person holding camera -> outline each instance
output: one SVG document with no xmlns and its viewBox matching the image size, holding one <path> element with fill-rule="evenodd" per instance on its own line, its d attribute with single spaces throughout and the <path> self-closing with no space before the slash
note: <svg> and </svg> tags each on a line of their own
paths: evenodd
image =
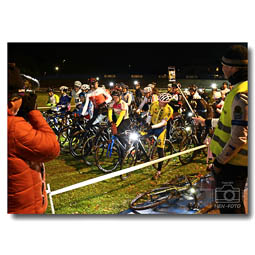
<svg viewBox="0 0 255 255">
<path fill-rule="evenodd" d="M 216 183 L 215 198 L 217 206 L 222 214 L 244 214 L 245 210 L 243 202 L 243 194 L 248 175 L 248 51 L 246 47 L 239 45 L 231 46 L 222 58 L 222 70 L 226 79 L 233 84 L 233 88 L 228 94 L 225 99 L 224 105 L 219 119 L 210 119 L 206 120 L 201 117 L 193 118 L 197 123 L 201 123 L 203 125 L 215 127 L 215 129 L 210 146 L 212 152 L 215 159 L 209 170 L 211 170 L 214 174 Z"/>
<path fill-rule="evenodd" d="M 39 111 L 35 110 L 36 106 L 36 94 L 28 93 L 24 88 L 24 83 L 21 77 L 19 69 L 13 64 L 9 64 L 8 67 L 8 214 L 44 214 L 47 208 L 47 200 L 44 162 L 54 159 L 59 155 L 60 149 L 56 136 Z"/>
</svg>

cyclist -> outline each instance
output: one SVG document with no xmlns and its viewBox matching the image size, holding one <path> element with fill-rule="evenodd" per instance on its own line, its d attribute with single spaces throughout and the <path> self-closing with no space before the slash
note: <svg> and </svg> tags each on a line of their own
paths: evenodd
<svg viewBox="0 0 255 255">
<path fill-rule="evenodd" d="M 128 110 L 128 106 L 126 102 L 125 101 L 121 99 L 121 93 L 118 91 L 114 91 L 112 92 L 113 102 L 109 104 L 108 113 L 108 119 L 111 124 L 112 128 L 112 131 L 113 135 L 120 134 L 122 133 L 129 128 L 130 124 L 129 114 Z M 127 142 L 124 137 L 123 137 L 118 136 L 119 140 L 121 141 L 123 145 L 128 143 Z"/>
<path fill-rule="evenodd" d="M 172 85 L 173 84 L 169 83 L 167 89 L 167 94 L 168 92 L 171 96 L 172 92 Z"/>
<path fill-rule="evenodd" d="M 189 89 L 190 95 L 188 98 L 190 100 L 191 104 L 195 106 L 195 109 L 198 114 L 204 118 L 212 118 L 213 116 L 213 110 L 211 106 L 200 96 L 197 90 L 197 86 L 196 85 L 192 85 Z"/>
<path fill-rule="evenodd" d="M 82 116 L 82 112 L 86 101 L 86 93 L 83 93 L 83 92 L 79 94 L 80 100 L 80 101 L 77 105 L 75 111 L 74 109 L 73 113 L 79 115 L 77 116 Z M 89 100 L 87 111 L 86 113 L 85 111 L 84 117 L 89 120 L 92 119 L 93 115 L 94 108 L 93 103 Z"/>
<path fill-rule="evenodd" d="M 150 108 L 149 113 L 149 114 L 146 121 L 149 126 L 152 122 L 152 124 L 151 128 L 148 131 L 147 135 L 153 135 L 157 136 L 157 150 L 159 157 L 163 157 L 164 155 L 164 150 L 166 135 L 166 129 L 167 123 L 172 116 L 173 115 L 173 111 L 172 107 L 168 104 L 171 100 L 171 96 L 167 93 L 161 93 L 159 96 L 159 100 L 153 103 Z M 156 180 L 160 177 L 162 168 L 163 162 L 158 163 L 158 169 L 156 175 L 152 179 Z"/>
<path fill-rule="evenodd" d="M 139 106 L 136 112 L 139 114 L 140 114 L 141 110 L 148 111 L 150 107 L 150 106 L 153 102 L 157 101 L 157 97 L 152 93 L 152 88 L 150 87 L 145 87 L 144 90 L 144 95 L 145 95 L 143 100 Z"/>
<path fill-rule="evenodd" d="M 139 107 L 140 103 L 141 105 L 142 98 L 143 94 L 142 96 L 142 91 L 140 87 L 140 83 L 138 81 L 135 85 L 135 103 L 136 107 Z"/>
<path fill-rule="evenodd" d="M 51 107 L 55 107 L 59 102 L 59 96 L 55 94 L 53 89 L 52 88 L 48 88 L 47 93 L 48 91 L 48 97 L 49 95 L 48 99 L 47 106 Z"/>
<path fill-rule="evenodd" d="M 89 92 L 90 88 L 91 87 L 87 84 L 83 84 L 81 87 L 82 92 L 86 94 L 87 93 Z"/>
<path fill-rule="evenodd" d="M 100 114 L 101 114 L 105 115 L 107 112 L 107 108 L 106 104 L 110 103 L 112 99 L 111 95 L 106 92 L 104 88 L 99 87 L 99 85 L 98 81 L 94 81 L 91 85 L 91 90 L 86 96 L 86 100 L 85 104 L 83 108 L 82 115 L 85 116 L 85 113 L 88 112 L 88 108 L 89 102 L 90 100 L 93 104 L 94 108 L 94 112 L 93 117 L 88 123 L 88 127 L 93 124 L 93 123 L 97 118 Z"/>
<path fill-rule="evenodd" d="M 73 96 L 75 102 L 75 106 L 77 106 L 77 103 L 80 102 L 79 94 L 83 91 L 81 89 L 82 83 L 79 81 L 75 81 L 74 84 L 74 86 L 72 90 L 70 95 L 72 99 Z"/>
<path fill-rule="evenodd" d="M 178 87 L 176 83 L 175 83 L 173 84 L 172 85 L 171 97 L 170 106 L 173 108 L 174 114 L 173 113 L 174 117 L 175 117 L 180 114 L 180 113 L 182 106 L 182 96 L 180 92 L 179 91 Z"/>
<path fill-rule="evenodd" d="M 61 96 L 58 104 L 56 105 L 61 107 L 61 108 L 60 112 L 63 113 L 68 112 L 66 111 L 70 111 L 71 107 L 70 103 L 71 99 L 67 94 L 68 90 L 68 87 L 64 86 L 60 86 Z"/>
<path fill-rule="evenodd" d="M 132 93 L 132 92 L 129 91 L 129 89 L 128 85 L 123 85 L 122 88 L 123 88 L 122 95 L 122 100 L 123 100 L 127 103 L 128 107 L 130 107 L 134 100 Z"/>
</svg>

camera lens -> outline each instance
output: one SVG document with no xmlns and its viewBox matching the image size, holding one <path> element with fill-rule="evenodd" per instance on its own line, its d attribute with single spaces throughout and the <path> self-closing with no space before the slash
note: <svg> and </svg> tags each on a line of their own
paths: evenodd
<svg viewBox="0 0 255 255">
<path fill-rule="evenodd" d="M 235 192 L 232 190 L 227 190 L 225 191 L 223 196 L 226 201 L 231 201 L 235 199 Z"/>
</svg>

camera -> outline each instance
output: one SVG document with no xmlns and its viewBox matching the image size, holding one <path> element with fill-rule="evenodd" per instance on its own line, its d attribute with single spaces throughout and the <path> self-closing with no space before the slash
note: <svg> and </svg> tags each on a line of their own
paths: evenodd
<svg viewBox="0 0 255 255">
<path fill-rule="evenodd" d="M 231 185 L 225 185 L 221 188 L 216 188 L 215 191 L 215 201 L 218 203 L 239 203 L 240 201 L 240 189 L 238 188 L 233 188 L 233 186 Z"/>
</svg>

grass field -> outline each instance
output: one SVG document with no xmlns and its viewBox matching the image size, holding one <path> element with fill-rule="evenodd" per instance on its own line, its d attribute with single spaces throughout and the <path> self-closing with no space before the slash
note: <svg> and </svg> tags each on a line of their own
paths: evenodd
<svg viewBox="0 0 255 255">
<path fill-rule="evenodd" d="M 155 173 L 155 169 L 152 167 L 141 169 L 134 172 L 124 181 L 117 177 L 68 192 L 54 196 L 53 199 L 56 214 L 117 214 L 129 208 L 130 201 L 138 194 L 157 187 L 161 184 L 169 182 L 173 178 L 180 175 L 185 174 L 201 172 L 204 173 L 206 168 L 206 161 L 203 153 L 188 165 L 182 165 L 177 158 L 172 159 L 167 167 L 163 169 L 161 178 L 157 182 L 150 179 Z M 46 163 L 46 182 L 50 184 L 52 191 L 93 178 L 103 175 L 104 173 L 95 166 L 88 166 L 81 160 L 76 160 L 69 154 L 61 154 L 58 158 Z M 47 93 L 39 93 L 37 102 L 39 106 L 45 106 L 47 99 Z M 50 205 L 49 205 L 46 213 L 51 213 Z"/>
</svg>

